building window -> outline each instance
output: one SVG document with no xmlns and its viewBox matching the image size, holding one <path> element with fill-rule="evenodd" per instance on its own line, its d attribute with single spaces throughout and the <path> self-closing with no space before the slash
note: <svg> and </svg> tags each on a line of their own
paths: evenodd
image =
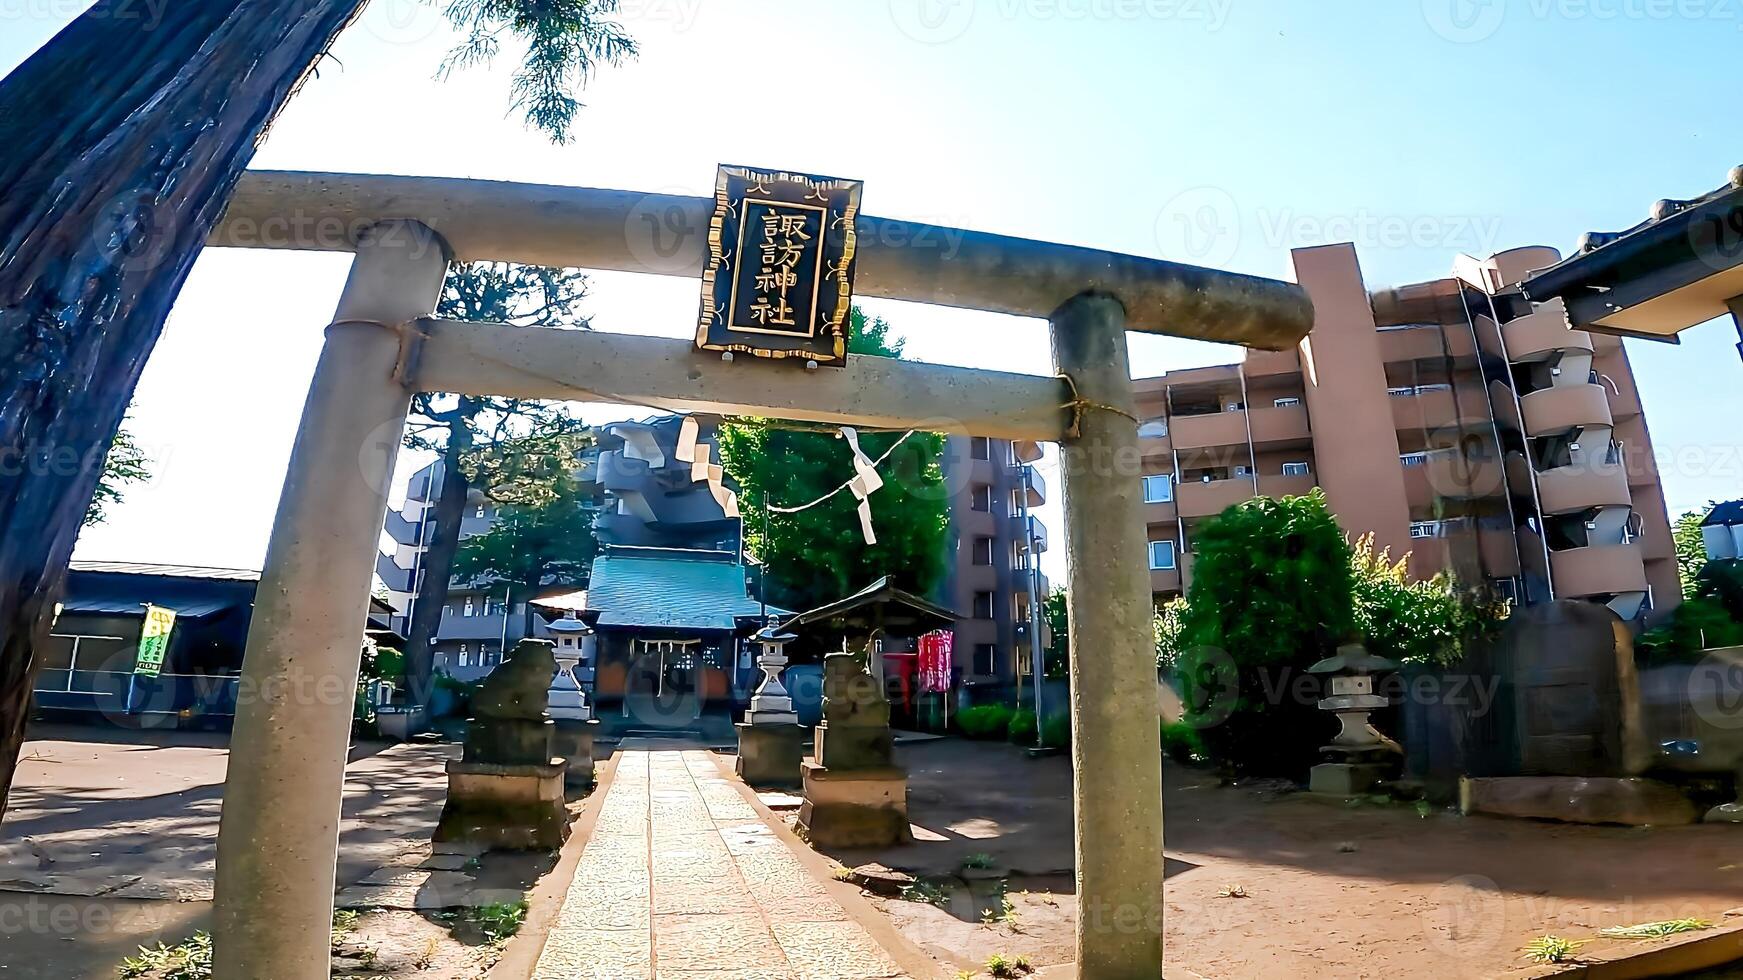
<svg viewBox="0 0 1743 980">
<path fill-rule="evenodd" d="M 467 597 L 464 604 L 462 616 L 466 617 L 473 617 L 476 613 L 472 597 Z"/>
<path fill-rule="evenodd" d="M 1442 534 L 1442 521 L 1416 521 L 1411 523 L 1409 531 L 1410 538 L 1417 539 L 1439 538 Z"/>
<path fill-rule="evenodd" d="M 1274 399 L 1274 406 L 1280 408 L 1300 406 L 1302 400 L 1298 397 L 1282 397 Z"/>
<path fill-rule="evenodd" d="M 461 643 L 458 651 L 457 664 L 461 667 L 467 667 L 471 666 L 471 657 L 469 645 L 465 643 Z"/>
<path fill-rule="evenodd" d="M 1168 432 L 1167 419 L 1158 417 L 1143 421 L 1138 428 L 1138 437 L 1143 438 L 1167 438 Z"/>
<path fill-rule="evenodd" d="M 986 437 L 977 437 L 971 437 L 971 458 L 977 460 L 990 460 L 990 440 Z"/>
<path fill-rule="evenodd" d="M 1428 456 L 1427 452 L 1412 452 L 1399 455 L 1401 465 L 1405 467 L 1421 466 L 1426 464 Z"/>
<path fill-rule="evenodd" d="M 973 666 L 976 674 L 987 676 L 997 675 L 997 646 L 993 644 L 975 644 Z"/>
<path fill-rule="evenodd" d="M 973 486 L 971 493 L 971 509 L 978 512 L 991 512 L 992 486 L 984 484 Z"/>
<path fill-rule="evenodd" d="M 1170 570 L 1176 568 L 1175 549 L 1175 542 L 1168 540 L 1149 541 L 1149 567 L 1153 570 Z"/>
<path fill-rule="evenodd" d="M 1172 501 L 1173 495 L 1172 490 L 1173 486 L 1171 474 L 1158 474 L 1143 477 L 1143 498 L 1145 503 L 1160 503 Z"/>
<path fill-rule="evenodd" d="M 1254 474 L 1253 467 L 1246 465 L 1235 465 L 1233 472 L 1234 478 L 1251 478 Z"/>
<path fill-rule="evenodd" d="M 500 664 L 501 660 L 500 650 L 488 644 L 481 644 L 480 657 L 482 665 L 487 666 L 494 666 Z"/>
<path fill-rule="evenodd" d="M 991 566 L 993 562 L 994 549 L 995 543 L 993 537 L 976 537 L 973 544 L 972 563 L 977 566 Z"/>
<path fill-rule="evenodd" d="M 1286 476 L 1307 476 L 1309 473 L 1309 463 L 1296 461 L 1297 462 L 1286 462 L 1282 464 L 1282 474 Z"/>
<path fill-rule="evenodd" d="M 1414 397 L 1417 393 L 1417 389 L 1413 386 L 1402 386 L 1400 387 L 1389 387 L 1387 390 L 1389 395 L 1393 397 Z"/>
<path fill-rule="evenodd" d="M 481 503 L 476 507 L 474 515 L 475 518 L 482 518 L 486 517 L 487 510 L 486 505 Z"/>
<path fill-rule="evenodd" d="M 974 594 L 973 613 L 975 619 L 989 620 L 994 618 L 995 594 L 990 591 L 978 591 Z"/>
<path fill-rule="evenodd" d="M 1225 407 L 1225 411 L 1230 412 L 1240 412 L 1245 410 L 1245 406 L 1244 402 L 1238 401 L 1234 401 L 1228 403 Z"/>
</svg>

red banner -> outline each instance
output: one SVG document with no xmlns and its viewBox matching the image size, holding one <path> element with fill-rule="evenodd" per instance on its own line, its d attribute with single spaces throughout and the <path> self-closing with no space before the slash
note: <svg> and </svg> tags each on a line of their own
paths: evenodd
<svg viewBox="0 0 1743 980">
<path fill-rule="evenodd" d="M 920 690 L 930 693 L 945 692 L 950 690 L 953 635 L 950 631 L 939 630 L 923 635 L 918 642 L 918 670 Z"/>
</svg>

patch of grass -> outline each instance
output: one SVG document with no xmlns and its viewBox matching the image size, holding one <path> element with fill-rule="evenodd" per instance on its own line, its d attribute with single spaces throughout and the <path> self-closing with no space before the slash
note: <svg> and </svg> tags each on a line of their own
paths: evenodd
<svg viewBox="0 0 1743 980">
<path fill-rule="evenodd" d="M 212 946 L 210 934 L 197 931 L 192 938 L 173 947 L 160 943 L 154 947 L 139 947 L 139 956 L 124 959 L 118 971 L 119 976 L 125 980 L 152 974 L 159 980 L 212 980 Z"/>
<path fill-rule="evenodd" d="M 360 916 L 358 911 L 351 909 L 335 909 L 332 916 L 330 943 L 333 947 L 341 946 L 356 929 Z"/>
<path fill-rule="evenodd" d="M 944 908 L 948 901 L 948 897 L 942 888 L 930 882 L 924 881 L 917 881 L 902 888 L 899 895 L 902 900 L 927 904 L 940 908 Z"/>
<path fill-rule="evenodd" d="M 1010 957 L 1003 954 L 993 954 L 986 962 L 986 971 L 993 977 L 1003 980 L 1025 976 L 1033 972 L 1034 968 L 1025 956 Z"/>
<path fill-rule="evenodd" d="M 516 933 L 524 921 L 528 904 L 523 900 L 514 902 L 493 903 L 469 909 L 466 914 L 467 919 L 478 926 L 492 945 L 500 946 Z"/>
<path fill-rule="evenodd" d="M 1599 935 L 1606 938 L 1639 939 L 1660 938 L 1685 932 L 1696 931 L 1711 928 L 1712 923 L 1704 920 L 1692 918 L 1686 918 L 1647 923 L 1630 926 L 1605 928 L 1600 930 Z"/>
<path fill-rule="evenodd" d="M 1570 960 L 1580 947 L 1586 944 L 1590 940 L 1572 940 L 1553 935 L 1544 935 L 1533 940 L 1522 949 L 1522 957 L 1534 963 L 1561 963 Z"/>
<path fill-rule="evenodd" d="M 991 855 L 984 853 L 975 853 L 967 856 L 961 861 L 961 868 L 968 869 L 984 870 L 993 868 L 996 862 Z"/>
</svg>

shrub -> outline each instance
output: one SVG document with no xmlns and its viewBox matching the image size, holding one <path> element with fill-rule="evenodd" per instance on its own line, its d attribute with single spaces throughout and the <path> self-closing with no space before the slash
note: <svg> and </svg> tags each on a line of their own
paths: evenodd
<svg viewBox="0 0 1743 980">
<path fill-rule="evenodd" d="M 1042 746 L 1050 748 L 1064 748 L 1071 744 L 1071 725 L 1069 713 L 1059 713 L 1048 717 L 1040 724 L 1040 741 Z"/>
<path fill-rule="evenodd" d="M 1161 733 L 1163 749 L 1170 757 L 1184 764 L 1203 762 L 1208 756 L 1200 731 L 1187 721 L 1181 720 L 1172 723 L 1164 721 L 1161 726 Z"/>
<path fill-rule="evenodd" d="M 1013 713 L 1007 728 L 1007 736 L 1011 742 L 1023 745 L 1034 745 L 1037 733 L 1036 714 L 1030 709 L 1019 709 Z"/>
<path fill-rule="evenodd" d="M 956 717 L 957 726 L 964 736 L 973 739 L 1001 739 L 1007 737 L 1013 714 L 1012 708 L 998 704 L 971 706 L 961 710 Z"/>
<path fill-rule="evenodd" d="M 1743 626 L 1736 621 L 1716 597 L 1698 596 L 1687 600 L 1675 609 L 1669 622 L 1642 633 L 1635 643 L 1638 660 L 1645 665 L 1698 662 L 1706 649 L 1743 644 Z"/>
<path fill-rule="evenodd" d="M 1181 620 L 1180 672 L 1186 709 L 1197 718 L 1204 743 L 1216 760 L 1246 774 L 1304 777 L 1323 743 L 1327 721 L 1310 700 L 1276 695 L 1289 690 L 1289 681 L 1332 650 L 1355 628 L 1352 550 L 1318 489 L 1304 497 L 1258 498 L 1228 508 L 1199 531 L 1192 584 Z"/>
</svg>

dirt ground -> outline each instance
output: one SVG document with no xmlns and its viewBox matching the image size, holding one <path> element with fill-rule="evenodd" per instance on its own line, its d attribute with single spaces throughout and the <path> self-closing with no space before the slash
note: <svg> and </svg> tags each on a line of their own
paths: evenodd
<svg viewBox="0 0 1743 980">
<path fill-rule="evenodd" d="M 1165 934 L 1169 975 L 1214 977 L 1395 976 L 1507 977 L 1532 971 L 1518 950 L 1539 934 L 1588 939 L 1600 928 L 1687 917 L 1735 923 L 1743 905 L 1743 828 L 1721 825 L 1652 829 L 1590 827 L 1476 817 L 1399 805 L 1348 807 L 1317 802 L 1275 786 L 1221 786 L 1213 776 L 1168 764 L 1164 768 L 1166 829 Z M 849 867 L 873 862 L 919 875 L 956 875 L 970 855 L 985 855 L 1008 876 L 1002 896 L 997 881 L 928 880 L 941 885 L 937 905 L 891 898 L 874 899 L 912 940 L 952 969 L 975 970 L 992 954 L 1023 955 L 1040 967 L 1070 962 L 1074 919 L 1069 761 L 1062 757 L 1031 759 L 1008 745 L 948 739 L 900 746 L 897 761 L 909 769 L 914 844 L 881 851 L 831 851 L 829 855 Z M 1603 956 L 1628 942 L 1602 939 L 1582 948 L 1582 956 Z"/>
<path fill-rule="evenodd" d="M 113 977 L 121 960 L 143 946 L 179 943 L 210 926 L 210 899 L 228 736 L 208 733 L 126 732 L 83 726 L 34 727 L 26 744 L 0 836 L 0 980 L 60 980 Z M 354 746 L 346 776 L 338 871 L 342 887 L 383 869 L 414 866 L 426 855 L 446 792 L 444 761 L 459 749 L 451 745 L 366 743 Z M 471 980 L 487 971 L 497 949 L 474 924 L 449 911 L 365 910 L 343 935 L 343 956 L 335 958 L 335 976 L 416 976 L 425 980 Z M 554 864 L 549 856 L 487 855 L 464 870 L 466 891 L 510 899 L 523 893 Z"/>
</svg>

